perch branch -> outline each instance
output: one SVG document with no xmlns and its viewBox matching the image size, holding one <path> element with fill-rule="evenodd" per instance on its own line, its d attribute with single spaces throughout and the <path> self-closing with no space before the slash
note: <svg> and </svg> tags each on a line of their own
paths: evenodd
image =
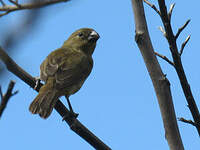
<svg viewBox="0 0 200 150">
<path fill-rule="evenodd" d="M 62 118 L 65 117 L 65 121 L 69 126 L 71 129 L 72 130 L 86 141 L 92 146 L 96 149 L 107 150 L 112 150 L 97 137 L 82 124 L 81 123 L 80 121 L 71 115 L 70 114 L 69 110 L 66 108 L 60 100 L 58 100 L 54 108 L 59 113 Z M 36 79 L 30 75 L 26 72 L 13 61 L 1 47 L 0 48 L 0 58 L 6 66 L 8 70 L 14 74 L 22 80 L 31 87 L 34 88 L 36 84 Z M 38 93 L 40 88 L 43 84 L 41 83 L 40 82 L 35 90 L 36 90 Z"/>
</svg>

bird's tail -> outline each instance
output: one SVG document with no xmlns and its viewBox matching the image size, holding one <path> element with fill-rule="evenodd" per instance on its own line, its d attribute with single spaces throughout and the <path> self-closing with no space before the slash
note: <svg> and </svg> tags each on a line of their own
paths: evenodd
<svg viewBox="0 0 200 150">
<path fill-rule="evenodd" d="M 48 84 L 43 85 L 40 90 L 38 95 L 37 96 L 30 105 L 29 107 L 29 111 L 34 114 L 39 114 L 40 116 L 41 117 L 45 119 L 50 115 L 56 103 L 59 96 L 57 94 L 58 91 L 55 89 L 53 89 L 51 85 L 50 86 L 48 82 L 46 83 Z"/>
</svg>

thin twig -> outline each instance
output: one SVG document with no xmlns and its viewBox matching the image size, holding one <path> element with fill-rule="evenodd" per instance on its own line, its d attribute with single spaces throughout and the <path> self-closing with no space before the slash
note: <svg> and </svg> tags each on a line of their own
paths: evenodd
<svg viewBox="0 0 200 150">
<path fill-rule="evenodd" d="M 77 119 L 72 115 L 69 114 L 71 114 L 70 112 L 63 104 L 60 100 L 57 100 L 57 102 L 54 108 L 59 113 L 62 118 L 65 117 L 64 119 L 71 129 L 72 130 L 86 141 L 92 146 L 96 149 L 103 150 L 112 150 L 105 144 L 96 136 L 90 131 Z M 29 74 L 16 64 L 0 46 L 0 58 L 6 66 L 8 70 L 14 74 L 22 80 L 27 84 L 33 88 L 35 87 L 36 83 L 36 79 Z M 35 90 L 39 92 L 40 87 L 44 84 L 41 83 L 40 82 Z"/>
<path fill-rule="evenodd" d="M 179 121 L 190 124 L 196 127 L 197 126 L 198 126 L 200 125 L 196 123 L 191 120 L 187 120 L 181 117 L 182 118 L 178 118 Z"/>
<path fill-rule="evenodd" d="M 171 18 L 172 14 L 175 4 L 176 3 L 174 3 L 170 5 L 170 8 L 168 13 L 168 17 L 171 22 Z"/>
<path fill-rule="evenodd" d="M 55 0 L 41 1 L 33 2 L 25 4 L 19 4 L 18 2 L 11 0 L 13 4 L 14 3 L 16 4 L 14 5 L 5 5 L 2 7 L 0 7 L 0 11 L 6 11 L 6 13 L 2 13 L 0 16 L 0 17 L 5 15 L 11 12 L 19 10 L 31 9 L 38 8 L 46 6 L 53 4 L 63 2 L 67 2 L 71 0 Z"/>
<path fill-rule="evenodd" d="M 165 56 L 160 54 L 156 52 L 154 52 L 156 56 L 160 57 L 161 58 L 167 62 L 174 67 L 174 63 Z"/>
<path fill-rule="evenodd" d="M 9 11 L 7 11 L 3 13 L 0 13 L 0 17 L 1 17 L 8 14 L 9 13 L 11 12 Z"/>
<path fill-rule="evenodd" d="M 143 1 L 153 9 L 155 10 L 157 14 L 159 14 L 160 17 L 160 12 L 156 7 L 155 5 L 150 3 L 149 1 L 145 0 Z"/>
<path fill-rule="evenodd" d="M 190 34 L 182 44 L 179 54 L 181 56 L 183 52 L 184 48 L 190 39 L 191 35 Z"/>
<path fill-rule="evenodd" d="M 185 28 L 189 23 L 189 22 L 192 20 L 188 19 L 183 26 L 179 28 L 177 34 L 175 35 L 175 39 L 177 39 L 180 34 Z"/>
<path fill-rule="evenodd" d="M 9 1 L 15 5 L 20 8 L 22 6 L 17 2 L 19 1 L 10 0 Z"/>
<path fill-rule="evenodd" d="M 2 1 L 4 0 L 0 0 L 0 2 L 2 5 L 3 6 L 7 5 Z"/>
<path fill-rule="evenodd" d="M 166 33 L 163 27 L 161 26 L 158 27 L 161 32 L 162 32 L 164 37 L 166 38 Z"/>
<path fill-rule="evenodd" d="M 0 105 L 0 119 L 2 115 L 4 110 L 5 110 L 5 109 L 10 98 L 18 92 L 16 92 L 12 93 L 13 87 L 14 89 L 15 82 L 14 81 L 10 81 L 7 91 L 4 96 L 2 93 L 2 90 L 1 93 L 1 97 L 2 97 Z"/>
</svg>

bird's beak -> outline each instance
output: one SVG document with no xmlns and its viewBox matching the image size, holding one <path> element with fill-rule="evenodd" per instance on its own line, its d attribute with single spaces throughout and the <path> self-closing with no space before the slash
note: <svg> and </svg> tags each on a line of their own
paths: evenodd
<svg viewBox="0 0 200 150">
<path fill-rule="evenodd" d="M 97 32 L 93 30 L 90 34 L 88 38 L 88 41 L 92 42 L 96 42 L 100 37 L 98 33 Z"/>
</svg>

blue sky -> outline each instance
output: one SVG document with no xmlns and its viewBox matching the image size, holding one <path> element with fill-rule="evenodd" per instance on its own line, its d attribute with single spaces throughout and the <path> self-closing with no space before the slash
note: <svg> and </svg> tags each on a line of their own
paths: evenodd
<svg viewBox="0 0 200 150">
<path fill-rule="evenodd" d="M 39 76 L 39 65 L 51 51 L 61 46 L 71 33 L 80 28 L 85 27 L 93 28 L 102 36 L 99 40 L 93 56 L 94 60 L 94 67 L 91 74 L 79 92 L 70 97 L 74 110 L 79 113 L 78 119 L 96 135 L 114 150 L 128 149 L 126 150 L 136 149 L 169 150 L 166 139 L 159 108 L 151 81 L 138 48 L 134 40 L 134 33 L 135 29 L 132 9 L 130 0 L 123 1 L 105 0 L 98 1 L 90 0 L 71 0 L 70 2 L 58 4 L 47 8 L 42 11 L 41 17 L 37 25 L 29 35 L 13 49 L 17 51 L 13 57 L 17 63 L 33 76 Z M 62 122 L 62 119 L 55 110 L 47 120 L 42 120 L 39 116 L 30 114 L 28 110 L 29 105 L 37 94 L 36 92 L 12 74 L 8 72 L 5 78 L 0 78 L 0 83 L 5 93 L 8 84 L 11 79 L 16 81 L 15 89 L 20 91 L 17 95 L 11 98 L 5 111 L 0 121 L 0 132 L 1 148 L 6 149 L 23 150 L 27 149 L 31 150 L 38 149 L 76 149 L 91 150 L 91 146 L 69 129 L 66 123 Z M 169 0 L 167 4 L 176 3 L 172 18 L 174 32 L 190 18 L 192 22 L 181 35 L 178 41 L 179 47 L 187 35 L 191 34 L 191 39 L 186 47 L 182 56 L 183 64 L 197 104 L 199 108 L 200 83 L 199 54 L 199 17 L 196 12 L 199 8 L 200 1 L 189 3 Z M 159 59 L 163 71 L 167 76 L 171 84 L 171 89 L 177 117 L 183 117 L 187 119 L 192 119 L 178 79 L 174 69 L 164 61 Z M 158 52 L 171 58 L 166 40 L 157 28 L 162 25 L 159 17 L 152 9 L 145 5 L 146 16 L 148 21 L 149 30 L 154 48 Z M 190 150 L 197 150 L 200 146 L 199 137 L 195 128 L 190 125 L 179 122 L 178 123 L 185 149 Z M 20 21 L 21 16 L 28 11 L 23 11 L 0 18 L 0 24 L 14 25 Z M 66 104 L 65 98 L 60 99 Z"/>
</svg>

